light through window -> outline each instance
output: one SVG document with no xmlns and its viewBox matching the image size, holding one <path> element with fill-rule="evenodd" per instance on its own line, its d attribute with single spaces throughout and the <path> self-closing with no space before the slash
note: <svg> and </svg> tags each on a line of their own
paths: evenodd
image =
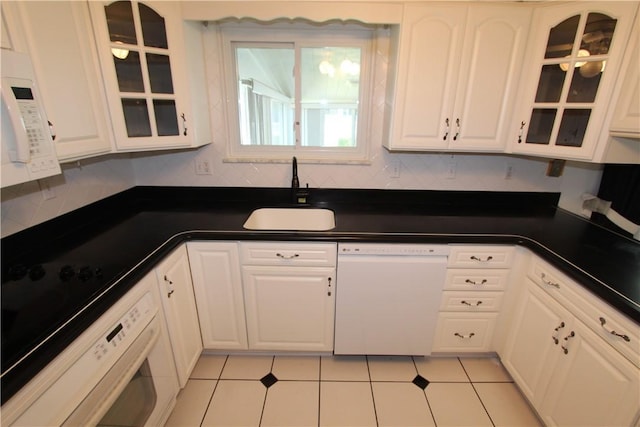
<svg viewBox="0 0 640 427">
<path fill-rule="evenodd" d="M 362 135 L 366 134 L 368 121 L 369 49 L 373 32 L 369 30 L 332 32 L 313 32 L 308 29 L 296 31 L 243 30 L 238 29 L 237 25 L 230 28 L 223 27 L 223 37 L 232 66 L 227 70 L 233 81 L 227 85 L 237 96 L 237 105 L 229 105 L 230 133 L 234 137 L 230 144 L 230 157 L 269 158 L 289 158 L 292 154 L 304 159 L 328 159 L 365 160 L 367 151 Z"/>
</svg>

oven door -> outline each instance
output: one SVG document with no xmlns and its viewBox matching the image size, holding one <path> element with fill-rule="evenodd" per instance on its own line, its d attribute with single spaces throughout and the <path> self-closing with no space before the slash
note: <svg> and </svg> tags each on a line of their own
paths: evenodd
<svg viewBox="0 0 640 427">
<path fill-rule="evenodd" d="M 156 317 L 144 330 L 116 363 L 61 426 L 108 426 L 131 427 L 154 426 L 162 425 L 168 416 L 167 409 L 172 407 L 172 399 L 175 399 L 175 372 L 162 343 L 158 318 Z"/>
<path fill-rule="evenodd" d="M 3 407 L 3 425 L 28 427 L 39 426 L 155 426 L 163 425 L 175 404 L 175 399 L 179 389 L 176 372 L 168 336 L 164 327 L 164 317 L 151 293 L 142 284 L 133 290 L 89 329 L 86 338 L 81 337 L 70 346 L 74 357 L 70 361 L 65 353 L 33 381 L 33 387 L 28 387 L 13 399 L 20 409 Z M 12 421 L 15 411 L 20 414 Z M 50 375 L 55 375 L 55 379 L 49 380 Z"/>
</svg>

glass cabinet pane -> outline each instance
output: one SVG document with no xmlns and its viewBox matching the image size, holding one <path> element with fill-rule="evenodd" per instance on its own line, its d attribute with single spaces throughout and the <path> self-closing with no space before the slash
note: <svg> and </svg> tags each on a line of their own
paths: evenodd
<svg viewBox="0 0 640 427">
<path fill-rule="evenodd" d="M 129 1 L 118 1 L 106 6 L 105 7 L 105 11 L 110 38 L 111 42 L 117 42 L 131 44 L 136 44 L 137 42 L 136 34 L 131 2 Z"/>
<path fill-rule="evenodd" d="M 617 20 L 603 14 L 597 13 L 590 13 L 587 18 L 584 32 L 581 39 L 581 49 L 588 51 L 592 55 L 603 55 L 608 54 L 610 45 L 616 25 Z"/>
<path fill-rule="evenodd" d="M 165 25 L 165 20 L 152 9 L 144 4 L 140 3 L 139 8 L 140 17 L 143 37 L 145 46 L 168 49 Z"/>
<path fill-rule="evenodd" d="M 582 146 L 591 111 L 590 109 L 566 109 L 563 114 L 557 139 L 556 144 L 562 146 L 567 146 L 578 147 Z"/>
<path fill-rule="evenodd" d="M 610 44 L 616 25 L 616 20 L 600 13 L 584 13 L 564 20 L 550 29 L 538 84 L 526 139 L 527 144 L 546 144 L 569 147 L 582 147 L 603 72 L 606 66 Z"/>
<path fill-rule="evenodd" d="M 146 56 L 150 82 L 151 90 L 152 93 L 162 93 L 169 94 L 173 93 L 173 87 L 169 55 L 166 55 L 147 53 Z"/>
<path fill-rule="evenodd" d="M 563 88 L 566 72 L 559 65 L 554 64 L 552 65 L 546 65 L 542 67 L 536 95 L 535 102 L 559 102 Z"/>
<path fill-rule="evenodd" d="M 173 100 L 160 100 L 154 99 L 153 102 L 155 119 L 159 136 L 179 135 L 177 113 L 175 103 Z"/>
<path fill-rule="evenodd" d="M 120 92 L 144 92 L 144 85 L 142 76 L 142 72 L 139 53 L 135 51 L 129 51 L 125 58 L 121 59 L 115 56 L 113 56 L 114 63 Z"/>
<path fill-rule="evenodd" d="M 576 15 L 561 22 L 550 30 L 549 36 L 545 53 L 545 59 L 550 58 L 560 58 L 571 54 L 575 40 L 578 26 L 580 19 L 580 15 Z"/>
<path fill-rule="evenodd" d="M 530 123 L 526 139 L 526 143 L 541 144 L 549 144 L 551 139 L 551 135 L 557 111 L 556 109 L 534 109 L 531 116 Z"/>
<path fill-rule="evenodd" d="M 140 99 L 122 98 L 122 105 L 128 137 L 146 137 L 151 136 L 151 130 L 147 105 L 145 99 Z"/>
<path fill-rule="evenodd" d="M 568 102 L 575 103 L 594 103 L 601 76 L 602 65 L 602 61 L 590 61 L 581 66 L 574 69 L 572 80 L 567 99 Z"/>
</svg>

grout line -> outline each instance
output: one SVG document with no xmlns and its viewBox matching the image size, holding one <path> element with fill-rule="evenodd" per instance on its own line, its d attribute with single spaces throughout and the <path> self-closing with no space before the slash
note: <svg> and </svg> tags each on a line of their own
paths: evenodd
<svg viewBox="0 0 640 427">
<path fill-rule="evenodd" d="M 461 360 L 459 356 L 458 359 L 463 369 L 469 380 L 469 384 L 470 384 L 475 394 L 482 406 L 485 411 L 485 412 L 493 426 L 495 427 L 495 423 L 481 398 L 476 389 L 473 382 L 470 377 Z"/>
<path fill-rule="evenodd" d="M 428 384 L 425 389 L 422 389 L 423 395 L 427 404 L 428 409 L 432 419 L 435 427 L 437 427 L 437 424 L 434 413 L 426 393 L 426 388 L 428 388 Z M 417 365 L 414 357 L 412 357 L 413 362 L 417 373 L 417 375 L 421 375 L 417 367 Z M 425 378 L 430 383 L 432 382 L 427 379 L 429 378 Z"/>
<path fill-rule="evenodd" d="M 270 387 L 266 387 L 263 403 L 259 423 L 258 421 L 258 426 L 261 426 L 263 418 L 269 391 Z M 275 361 L 275 356 L 276 355 L 272 356 L 272 360 L 270 368 L 268 374 L 264 374 L 267 375 L 270 373 L 273 375 L 273 369 Z M 259 379 L 258 382 L 262 382 Z"/>
<path fill-rule="evenodd" d="M 201 422 L 200 422 L 199 426 L 203 426 L 202 425 L 211 406 L 213 399 L 213 397 L 220 383 L 220 378 L 223 372 L 228 360 L 229 355 L 226 355 L 225 358 L 223 365 L 215 380 L 216 382 L 215 386 L 209 399 L 209 401 L 202 416 Z"/>
<path fill-rule="evenodd" d="M 379 426 L 379 424 L 377 412 L 376 405 L 373 388 L 373 382 L 371 378 L 371 375 L 369 363 L 369 356 L 365 356 L 365 360 L 367 365 L 367 370 L 368 372 L 370 389 L 372 401 L 374 412 L 374 416 L 376 420 L 376 426 Z"/>
<path fill-rule="evenodd" d="M 322 361 L 323 357 L 319 355 L 318 372 L 318 404 L 317 425 L 320 426 L 321 424 L 321 400 L 322 386 L 321 388 L 322 382 Z"/>
</svg>

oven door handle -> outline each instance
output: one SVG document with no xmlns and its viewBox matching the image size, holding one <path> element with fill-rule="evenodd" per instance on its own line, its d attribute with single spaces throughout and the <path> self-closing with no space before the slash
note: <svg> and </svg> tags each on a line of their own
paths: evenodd
<svg viewBox="0 0 640 427">
<path fill-rule="evenodd" d="M 140 334 L 126 351 L 61 426 L 96 426 L 120 395 L 152 350 L 160 334 L 160 327 L 156 316 Z"/>
</svg>

